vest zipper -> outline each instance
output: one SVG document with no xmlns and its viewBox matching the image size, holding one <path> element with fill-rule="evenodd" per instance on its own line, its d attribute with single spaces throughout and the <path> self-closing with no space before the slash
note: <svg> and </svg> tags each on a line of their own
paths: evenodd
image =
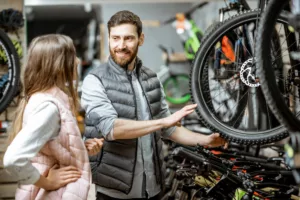
<svg viewBox="0 0 300 200">
<path fill-rule="evenodd" d="M 137 107 L 136 96 L 134 88 L 132 82 L 132 77 L 131 73 L 130 75 L 127 74 L 129 80 L 133 91 L 134 96 L 135 108 L 135 113 L 137 120 L 138 118 Z M 146 189 L 145 185 L 146 185 L 145 179 L 146 175 L 144 171 L 143 173 L 143 177 L 142 188 L 142 198 L 146 198 Z M 136 162 L 137 155 L 138 143 L 138 139 L 136 139 L 136 153 L 135 164 Z M 141 153 L 142 160 L 143 164 L 143 168 L 145 164 L 144 161 L 143 152 L 142 152 Z M 134 166 L 134 170 L 135 168 L 136 163 Z M 133 178 L 132 180 L 132 185 L 133 183 Z M 141 148 L 141 152 L 142 150 Z M 141 87 L 142 89 L 142 86 Z"/>
<path fill-rule="evenodd" d="M 131 74 L 127 74 L 127 72 L 126 70 L 127 77 L 130 83 L 133 93 L 134 100 L 135 106 L 135 111 L 136 119 L 138 119 L 137 112 L 137 105 L 135 92 L 132 82 L 132 76 Z M 135 155 L 134 163 L 133 172 L 131 183 L 131 184 L 128 194 L 131 191 L 133 183 L 135 170 L 136 164 L 137 155 L 138 143 L 138 139 L 136 139 Z"/>
<path fill-rule="evenodd" d="M 161 163 L 160 163 L 159 159 L 159 155 L 157 147 L 157 145 L 156 140 L 157 142 L 155 131 L 154 133 L 154 142 L 153 142 L 155 146 L 155 152 L 159 168 L 158 167 L 159 175 L 158 177 L 156 174 L 156 178 L 158 178 L 162 188 L 164 187 L 163 184 L 162 179 L 163 181 L 162 177 L 162 174 L 160 169 L 162 169 Z M 153 115 L 151 109 L 149 101 L 144 90 L 143 86 L 140 81 L 139 79 L 140 77 L 139 75 L 137 79 L 138 81 L 141 86 L 143 93 L 143 94 L 145 97 L 148 107 L 151 118 L 152 119 L 153 119 Z M 155 172 L 157 169 L 155 165 L 155 167 Z M 154 161 L 156 162 L 155 158 Z M 142 72 L 141 73 L 142 75 Z"/>
</svg>

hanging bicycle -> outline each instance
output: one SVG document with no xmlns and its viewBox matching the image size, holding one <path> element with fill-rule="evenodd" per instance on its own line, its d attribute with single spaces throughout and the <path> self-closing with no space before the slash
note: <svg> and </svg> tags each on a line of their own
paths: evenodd
<svg viewBox="0 0 300 200">
<path fill-rule="evenodd" d="M 268 6 L 260 24 L 258 35 L 259 36 L 257 48 L 257 60 L 259 67 L 259 75 L 262 86 L 262 90 L 270 107 L 277 119 L 291 131 L 300 131 L 300 121 L 298 118 L 300 110 L 299 103 L 300 88 L 299 81 L 299 67 L 300 63 L 299 54 L 300 56 L 299 47 L 299 12 L 294 14 L 293 14 L 286 9 L 289 5 L 290 1 L 271 1 Z M 282 55 L 274 58 L 269 56 L 272 50 L 272 45 L 270 42 L 270 36 L 277 32 L 281 32 L 279 33 L 286 36 L 286 40 L 281 42 L 281 47 Z M 282 75 L 274 73 L 274 60 L 281 60 L 284 64 L 285 73 Z M 289 26 L 283 28 L 276 26 L 276 21 L 280 16 L 280 14 L 287 16 L 289 19 Z M 283 92 L 278 82 L 280 79 L 284 81 L 285 90 Z M 291 9 L 300 9 L 299 0 L 295 1 L 292 1 L 294 6 L 298 6 Z"/>
<path fill-rule="evenodd" d="M 193 102 L 198 104 L 196 111 L 201 120 L 207 127 L 213 131 L 220 132 L 222 136 L 231 141 L 243 144 L 262 144 L 277 141 L 288 136 L 286 129 L 280 124 L 272 114 L 262 94 L 260 87 L 259 79 L 256 74 L 255 55 L 255 40 L 258 23 L 261 14 L 261 10 L 252 10 L 229 18 L 214 28 L 204 42 L 203 41 L 196 55 L 190 75 L 190 83 Z M 279 48 L 281 35 L 275 34 L 271 39 L 274 47 Z M 283 74 L 283 64 L 279 59 L 275 62 L 277 74 Z M 288 23 L 286 18 L 280 17 L 276 22 L 279 26 L 286 27 Z M 272 57 L 278 57 L 282 51 L 272 51 Z M 259 1 L 259 5 L 265 5 L 265 1 Z M 281 79 L 278 84 L 284 84 Z"/>
<path fill-rule="evenodd" d="M 192 62 L 193 58 L 199 47 L 201 39 L 203 35 L 202 31 L 198 28 L 195 22 L 192 18 L 192 15 L 196 10 L 201 8 L 209 2 L 203 2 L 182 13 L 176 13 L 176 16 L 164 21 L 159 24 L 164 25 L 171 24 L 176 31 L 180 39 L 184 49 L 185 60 L 188 62 Z M 163 52 L 166 56 L 165 63 L 161 68 L 158 75 L 163 85 L 166 96 L 166 100 L 172 104 L 183 104 L 189 102 L 190 98 L 190 94 L 187 90 L 189 82 L 188 74 L 178 73 L 180 74 L 174 73 L 169 69 L 170 59 L 170 53 L 166 47 L 159 45 L 159 47 Z"/>
</svg>

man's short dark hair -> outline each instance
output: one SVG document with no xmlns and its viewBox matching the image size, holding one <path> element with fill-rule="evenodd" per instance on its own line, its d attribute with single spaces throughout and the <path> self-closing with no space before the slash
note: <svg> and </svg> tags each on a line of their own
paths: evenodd
<svg viewBox="0 0 300 200">
<path fill-rule="evenodd" d="M 142 32 L 142 23 L 139 17 L 135 14 L 127 10 L 123 10 L 116 13 L 111 17 L 107 24 L 107 27 L 110 35 L 110 31 L 111 27 L 113 27 L 124 24 L 131 24 L 136 26 L 137 31 L 139 38 Z"/>
</svg>

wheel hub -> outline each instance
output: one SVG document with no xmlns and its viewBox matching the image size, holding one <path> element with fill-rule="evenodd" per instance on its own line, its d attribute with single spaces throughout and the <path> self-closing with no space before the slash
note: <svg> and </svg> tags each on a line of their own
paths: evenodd
<svg viewBox="0 0 300 200">
<path fill-rule="evenodd" d="M 244 62 L 241 67 L 240 72 L 240 78 L 244 84 L 245 84 L 250 87 L 259 87 L 260 85 L 258 78 L 256 77 L 254 73 L 255 67 L 253 64 L 255 60 L 255 58 L 250 58 Z"/>
</svg>

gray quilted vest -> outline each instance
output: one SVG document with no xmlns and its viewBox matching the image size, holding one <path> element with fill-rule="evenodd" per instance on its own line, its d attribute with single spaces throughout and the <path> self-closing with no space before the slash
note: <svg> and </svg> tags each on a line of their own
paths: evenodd
<svg viewBox="0 0 300 200">
<path fill-rule="evenodd" d="M 105 141 L 103 148 L 100 154 L 96 156 L 90 157 L 90 161 L 92 172 L 93 183 L 100 186 L 117 190 L 127 194 L 130 192 L 132 186 L 136 160 L 138 139 L 129 139 L 123 140 Z M 123 68 L 119 67 L 110 57 L 108 62 L 89 72 L 97 77 L 104 87 L 107 93 L 108 97 L 111 101 L 114 108 L 117 112 L 119 118 L 137 120 L 136 99 L 130 79 L 130 77 Z M 139 81 L 145 94 L 152 119 L 157 119 L 161 108 L 161 92 L 160 83 L 155 73 L 149 69 L 143 66 L 141 61 L 137 58 L 136 68 Z M 160 132 L 151 133 L 151 141 L 153 149 L 153 160 L 155 168 L 156 182 L 162 186 L 163 188 L 165 167 L 163 161 L 162 144 Z M 88 138 L 101 137 L 101 133 L 97 131 L 96 127 L 99 122 L 96 115 L 89 114 L 86 118 L 85 137 Z"/>
</svg>

